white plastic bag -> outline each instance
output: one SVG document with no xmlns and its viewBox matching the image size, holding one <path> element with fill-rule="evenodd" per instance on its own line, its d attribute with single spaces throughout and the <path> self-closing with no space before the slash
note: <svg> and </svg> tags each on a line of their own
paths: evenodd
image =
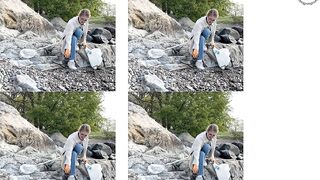
<svg viewBox="0 0 320 180">
<path fill-rule="evenodd" d="M 229 180 L 230 178 L 230 168 L 228 164 L 219 164 L 221 165 L 214 164 L 213 166 L 217 175 L 218 179 L 219 180 Z"/>
<path fill-rule="evenodd" d="M 102 168 L 100 164 L 96 164 L 88 165 L 90 164 L 85 164 L 85 166 L 89 175 L 90 179 L 91 180 L 101 180 L 102 178 Z"/>
<path fill-rule="evenodd" d="M 90 64 L 93 69 L 97 69 L 97 67 L 101 65 L 102 61 L 102 53 L 100 49 L 99 48 L 95 48 L 90 50 L 91 49 L 86 48 L 85 50 L 89 60 Z"/>
<path fill-rule="evenodd" d="M 215 48 L 213 48 L 213 53 L 215 54 L 218 64 L 221 69 L 225 69 L 225 67 L 229 65 L 230 61 L 230 53 L 228 49 L 226 48 L 219 49 Z"/>
</svg>

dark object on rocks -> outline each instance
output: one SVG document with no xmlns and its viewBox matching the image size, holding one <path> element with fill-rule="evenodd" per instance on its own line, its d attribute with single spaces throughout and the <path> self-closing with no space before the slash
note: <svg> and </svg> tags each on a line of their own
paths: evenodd
<svg viewBox="0 0 320 180">
<path fill-rule="evenodd" d="M 108 30 L 101 28 L 97 28 L 95 29 L 94 29 L 90 35 L 92 36 L 97 35 L 103 36 L 106 37 L 106 38 L 108 41 L 112 39 L 112 35 Z"/>
<path fill-rule="evenodd" d="M 102 143 L 98 143 L 96 144 L 92 147 L 92 151 L 97 150 L 99 150 L 104 151 L 109 157 L 112 153 L 112 149 L 107 145 Z"/>
<path fill-rule="evenodd" d="M 221 39 L 221 42 L 224 43 L 231 44 L 229 43 L 234 43 L 235 44 L 237 42 L 233 36 L 229 35 L 220 35 Z"/>
<path fill-rule="evenodd" d="M 114 27 L 110 26 L 106 26 L 106 27 L 103 28 L 107 30 L 112 34 L 113 39 L 114 38 L 116 37 L 116 29 Z"/>
<path fill-rule="evenodd" d="M 108 146 L 112 149 L 112 153 L 115 153 L 116 151 L 116 147 L 114 142 L 108 141 L 103 144 L 106 144 Z"/>
<path fill-rule="evenodd" d="M 104 42 L 101 37 L 101 35 L 92 35 L 93 40 L 91 41 L 94 43 L 101 44 L 105 43 Z"/>
<path fill-rule="evenodd" d="M 235 26 L 231 28 L 235 30 L 240 34 L 241 39 L 242 37 L 243 39 L 243 28 L 241 27 Z"/>
<path fill-rule="evenodd" d="M 95 150 L 91 151 L 93 152 L 92 158 L 99 159 L 104 159 L 104 155 L 103 157 L 101 150 Z"/>
<path fill-rule="evenodd" d="M 236 155 L 232 154 L 232 151 L 226 150 L 222 150 L 220 151 L 221 155 L 220 157 L 224 159 L 232 159 L 236 157 L 234 156 Z"/>
<path fill-rule="evenodd" d="M 243 143 L 239 142 L 234 142 L 231 144 L 233 144 L 238 147 L 241 153 L 243 153 Z"/>
<path fill-rule="evenodd" d="M 220 152 L 222 150 L 229 150 L 233 152 L 236 156 L 240 154 L 240 150 L 236 145 L 229 143 L 224 143 L 226 144 L 222 144 L 219 148 Z"/>
<path fill-rule="evenodd" d="M 223 29 L 219 32 L 218 33 L 219 36 L 228 35 L 232 36 L 237 42 L 238 38 L 239 40 L 241 36 L 240 36 L 239 32 L 234 29 L 230 28 L 225 28 Z"/>
<path fill-rule="evenodd" d="M 93 41 L 93 37 L 91 35 L 87 34 L 86 41 L 88 42 L 92 42 Z"/>
<path fill-rule="evenodd" d="M 88 157 L 92 157 L 93 155 L 92 151 L 88 149 L 86 153 L 87 158 Z"/>
<path fill-rule="evenodd" d="M 221 153 L 216 149 L 215 148 L 214 157 L 220 157 L 221 155 Z"/>
<path fill-rule="evenodd" d="M 239 154 L 236 159 L 237 160 L 243 160 L 243 158 L 242 154 Z"/>
<path fill-rule="evenodd" d="M 216 34 L 215 33 L 214 42 L 221 42 L 221 37 Z"/>
</svg>

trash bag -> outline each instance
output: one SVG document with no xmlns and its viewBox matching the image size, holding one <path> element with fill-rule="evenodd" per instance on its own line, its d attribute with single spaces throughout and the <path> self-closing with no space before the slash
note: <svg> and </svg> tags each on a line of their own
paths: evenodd
<svg viewBox="0 0 320 180">
<path fill-rule="evenodd" d="M 230 168 L 228 164 L 219 164 L 221 165 L 214 164 L 213 166 L 215 171 L 218 178 L 218 180 L 229 180 L 230 178 Z"/>
<path fill-rule="evenodd" d="M 230 61 L 230 51 L 226 48 L 219 49 L 215 48 L 213 48 L 213 53 L 215 54 L 218 64 L 221 69 L 225 69 L 225 67 L 229 65 Z"/>
<path fill-rule="evenodd" d="M 90 178 L 90 180 L 101 180 L 102 178 L 102 168 L 100 164 L 93 164 L 91 165 L 87 164 L 85 165 Z"/>
<path fill-rule="evenodd" d="M 85 51 L 88 57 L 90 64 L 93 69 L 97 69 L 97 67 L 101 65 L 102 61 L 102 53 L 100 49 L 99 48 L 95 48 L 90 50 L 89 48 L 86 48 Z"/>
</svg>

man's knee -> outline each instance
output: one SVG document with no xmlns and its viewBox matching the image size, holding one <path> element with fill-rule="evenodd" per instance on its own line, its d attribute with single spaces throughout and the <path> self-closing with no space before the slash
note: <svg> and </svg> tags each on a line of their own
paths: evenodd
<svg viewBox="0 0 320 180">
<path fill-rule="evenodd" d="M 82 149 L 83 148 L 81 144 L 76 144 L 73 150 L 73 152 L 74 152 L 78 155 L 81 153 Z"/>
</svg>

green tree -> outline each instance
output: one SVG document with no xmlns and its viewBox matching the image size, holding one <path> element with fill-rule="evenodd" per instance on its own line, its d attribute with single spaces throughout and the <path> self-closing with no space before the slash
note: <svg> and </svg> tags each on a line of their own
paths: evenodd
<svg viewBox="0 0 320 180">
<path fill-rule="evenodd" d="M 176 133 L 188 132 L 194 136 L 199 133 L 203 131 L 208 125 L 212 123 L 216 123 L 219 127 L 221 131 L 227 131 L 229 127 L 233 121 L 233 119 L 229 114 L 230 109 L 229 105 L 229 101 L 230 93 L 206 93 L 203 92 L 199 93 L 150 93 L 130 94 L 135 97 L 130 99 L 145 108 L 148 113 L 152 117 L 158 122 L 168 129 Z"/>
<path fill-rule="evenodd" d="M 219 12 L 220 16 L 224 16 L 228 15 L 230 10 L 232 6 L 232 4 L 231 0 L 177 0 L 173 1 L 167 0 L 151 0 L 154 4 L 160 8 L 165 12 L 177 18 L 186 17 L 188 17 L 194 21 L 195 21 L 202 16 L 204 16 L 209 9 L 216 8 Z"/>
<path fill-rule="evenodd" d="M 14 101 L 13 105 L 17 108 L 21 115 L 41 130 L 47 132 L 47 133 L 60 132 L 66 136 L 75 131 L 81 124 L 86 123 L 90 125 L 93 131 L 98 130 L 101 124 L 104 119 L 100 114 L 101 108 L 100 110 L 101 96 L 99 93 L 89 92 L 91 93 L 23 93 L 18 95 L 14 97 Z"/>
<path fill-rule="evenodd" d="M 23 0 L 28 6 L 34 9 L 34 10 L 42 15 L 49 17 L 47 18 L 60 17 L 66 21 L 77 15 L 80 10 L 86 8 L 90 10 L 93 17 L 101 14 L 101 10 L 103 9 L 103 4 L 102 0 Z"/>
</svg>

